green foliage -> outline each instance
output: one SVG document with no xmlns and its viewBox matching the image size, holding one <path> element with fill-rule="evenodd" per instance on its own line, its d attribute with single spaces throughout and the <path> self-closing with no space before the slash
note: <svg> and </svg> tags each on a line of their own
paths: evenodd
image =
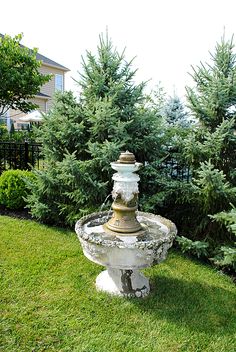
<svg viewBox="0 0 236 352">
<path fill-rule="evenodd" d="M 236 243 L 235 241 L 234 246 L 222 246 L 218 249 L 216 254 L 212 259 L 215 265 L 216 265 L 223 268 L 232 268 L 235 272 L 236 270 Z M 236 236 L 236 209 L 233 205 L 231 210 L 227 212 L 225 211 L 218 213 L 211 217 L 213 219 L 220 223 L 223 223 L 227 228 L 229 232 Z"/>
<path fill-rule="evenodd" d="M 231 202 L 235 203 L 236 180 L 234 171 L 236 167 L 236 138 L 235 134 L 236 118 L 234 106 L 236 102 L 236 90 L 233 82 L 236 77 L 236 57 L 233 51 L 233 40 L 227 41 L 223 37 L 221 43 L 217 44 L 215 54 L 212 55 L 213 65 L 201 66 L 194 70 L 193 77 L 197 85 L 195 89 L 191 90 L 187 90 L 190 106 L 193 112 L 203 126 L 203 130 L 199 131 L 189 138 L 186 143 L 185 154 L 188 161 L 192 163 L 196 177 L 195 184 L 197 188 L 197 195 L 203 213 L 213 215 L 220 212 L 229 210 Z M 211 236 L 217 241 L 221 232 L 223 227 L 214 225 L 214 221 L 211 217 L 210 220 L 208 230 L 212 232 Z M 231 237 L 226 231 L 225 238 Z"/>
<path fill-rule="evenodd" d="M 71 92 L 61 93 L 59 92 L 55 94 L 55 98 L 52 110 L 46 115 L 44 115 L 44 120 L 39 129 L 35 132 L 38 138 L 43 144 L 43 153 L 46 159 L 53 162 L 58 161 L 62 161 L 66 152 L 71 153 L 76 153 L 76 157 L 79 159 L 85 159 L 88 155 L 85 147 L 87 139 L 87 127 L 85 124 L 83 112 L 81 105 L 77 103 L 75 98 Z"/>
<path fill-rule="evenodd" d="M 220 226 L 213 221 L 210 214 L 214 214 L 230 208 L 230 203 L 235 201 L 236 197 L 236 188 L 231 186 L 222 171 L 215 169 L 213 164 L 210 162 L 201 163 L 199 169 L 197 169 L 195 177 L 189 183 L 180 181 L 174 184 L 172 182 L 173 188 L 171 192 L 170 191 L 168 201 L 169 209 L 167 209 L 166 214 L 172 218 L 176 223 L 181 233 L 191 237 L 191 239 L 198 240 L 203 240 L 208 239 L 216 245 L 225 241 L 229 241 L 231 237 L 230 233 L 226 231 L 225 227 Z M 191 227 L 191 233 L 189 230 Z"/>
<path fill-rule="evenodd" d="M 163 130 L 163 148 L 166 152 L 156 165 L 148 165 L 144 173 L 147 180 L 149 175 L 152 180 L 147 183 L 142 201 L 142 205 L 145 210 L 157 212 L 172 219 L 176 223 L 180 233 L 189 237 L 193 240 L 209 240 L 212 246 L 216 248 L 225 244 L 229 245 L 232 241 L 232 232 L 230 228 L 215 222 L 212 216 L 224 211 L 229 211 L 231 202 L 235 204 L 236 190 L 236 137 L 235 133 L 236 123 L 235 105 L 236 101 L 236 91 L 234 83 L 236 71 L 236 64 L 232 41 L 228 42 L 223 38 L 221 43 L 216 45 L 216 53 L 212 55 L 213 65 L 201 65 L 194 70 L 193 77 L 197 87 L 187 89 L 189 107 L 196 121 L 194 125 L 184 128 L 178 124 L 178 115 L 182 119 L 182 110 L 178 99 L 168 100 L 165 106 L 164 112 L 168 128 Z M 176 162 L 179 168 L 189 168 L 190 182 L 176 178 L 173 172 L 171 176 L 164 169 L 160 170 L 163 164 L 168 163 L 169 158 L 171 163 Z"/>
<path fill-rule="evenodd" d="M 85 161 L 77 160 L 75 154 L 65 154 L 63 160 L 47 166 L 47 171 L 35 171 L 37 177 L 32 193 L 28 197 L 28 206 L 35 218 L 51 224 L 59 224 L 62 226 L 68 225 L 73 226 L 78 217 L 95 210 L 96 204 L 93 199 L 97 199 L 100 205 L 106 195 L 106 183 L 102 183 L 93 172 L 93 161 L 89 160 Z"/>
<path fill-rule="evenodd" d="M 232 268 L 236 273 L 236 247 L 226 246 L 221 246 L 216 255 L 212 258 L 211 259 L 214 264 L 219 267 L 225 269 L 230 269 Z"/>
<path fill-rule="evenodd" d="M 183 126 L 181 127 L 186 127 L 190 126 L 191 121 L 188 118 L 188 114 L 183 104 L 180 99 L 177 95 L 172 96 L 174 97 L 170 97 L 167 101 L 164 106 L 164 115 L 168 124 L 172 125 Z"/>
<path fill-rule="evenodd" d="M 29 182 L 34 180 L 34 176 L 32 172 L 20 170 L 9 170 L 3 172 L 0 177 L 0 204 L 5 206 L 10 209 L 22 209 L 25 205 L 25 198 L 29 193 L 30 189 L 29 188 Z"/>
<path fill-rule="evenodd" d="M 224 175 L 222 169 L 221 171 L 215 168 L 211 161 L 199 164 L 201 165 L 197 172 L 197 178 L 193 179 L 194 187 L 195 187 L 194 192 L 200 205 L 201 205 L 202 212 L 206 214 L 215 213 L 229 207 L 231 202 L 236 200 L 236 187 L 232 187 L 228 181 L 226 181 L 226 176 Z"/>
<path fill-rule="evenodd" d="M 3 132 L 1 136 L 1 126 L 0 128 L 0 141 L 22 143 L 26 141 L 31 142 L 36 142 L 37 140 L 37 136 L 35 130 L 33 129 L 29 131 L 27 130 L 20 130 L 18 131 L 8 132 L 6 128 L 3 128 Z"/>
<path fill-rule="evenodd" d="M 8 134 L 7 128 L 5 124 L 4 125 L 3 121 L 0 120 L 0 141 L 5 140 L 3 139 L 7 138 Z"/>
<path fill-rule="evenodd" d="M 198 257 L 198 258 L 203 257 L 207 257 L 208 255 L 209 243 L 208 243 L 204 241 L 193 241 L 190 239 L 183 236 L 178 236 L 177 235 L 176 240 L 182 252 L 185 253 L 185 252 L 190 253 Z"/>
<path fill-rule="evenodd" d="M 227 229 L 233 233 L 236 237 L 236 208 L 231 203 L 232 208 L 230 211 L 226 212 L 227 211 L 220 212 L 210 217 L 217 221 L 226 225 Z"/>
<path fill-rule="evenodd" d="M 182 159 L 190 168 L 192 179 L 183 190 L 182 196 L 178 200 L 179 187 L 173 193 L 173 200 L 177 202 L 173 208 L 178 212 L 174 219 L 181 232 L 196 240 L 209 239 L 216 247 L 232 239 L 231 233 L 222 225 L 216 224 L 211 216 L 220 212 L 230 210 L 230 203 L 235 203 L 236 189 L 236 179 L 235 175 L 236 161 L 236 137 L 235 133 L 236 121 L 235 107 L 236 99 L 236 91 L 234 82 L 236 73 L 236 65 L 233 41 L 227 41 L 223 37 L 221 43 L 217 44 L 215 52 L 212 56 L 212 65 L 202 63 L 197 68 L 193 68 L 193 78 L 196 84 L 195 88 L 187 88 L 187 96 L 190 109 L 197 123 L 184 138 L 180 150 L 182 154 Z M 189 233 L 190 225 L 193 230 Z M 180 206 L 181 211 L 177 211 Z"/>
<path fill-rule="evenodd" d="M 7 35 L 0 37 L 0 83 L 1 81 L 0 90 L 0 116 L 4 115 L 8 109 L 18 109 L 24 112 L 28 112 L 37 108 L 37 105 L 28 100 L 38 93 L 42 85 L 50 80 L 51 76 L 41 74 L 38 70 L 41 64 L 36 58 L 37 50 L 35 49 L 29 49 L 21 45 L 20 42 L 22 38 L 22 35 L 18 35 L 12 38 Z"/>
<path fill-rule="evenodd" d="M 235 84 L 236 74 L 236 56 L 233 51 L 234 47 L 233 38 L 228 41 L 223 37 L 220 43 L 217 43 L 215 53 L 210 55 L 213 62 L 213 65 L 201 63 L 197 68 L 193 68 L 192 78 L 196 84 L 196 88 L 187 88 L 187 93 L 190 106 L 191 109 L 196 118 L 200 120 L 200 122 L 212 132 L 226 119 L 230 119 L 235 118 L 234 106 L 236 102 L 236 88 Z"/>
<path fill-rule="evenodd" d="M 135 85 L 133 81 L 136 71 L 132 69 L 132 62 L 125 62 L 124 53 L 120 54 L 114 49 L 110 40 L 101 36 L 96 56 L 87 51 L 87 57 L 83 61 L 83 71 L 79 83 L 81 90 L 80 100 L 76 101 L 71 92 L 57 94 L 52 111 L 45 117 L 44 122 L 38 132 L 38 138 L 43 144 L 43 151 L 47 164 L 47 168 L 37 174 L 38 181 L 28 201 L 33 216 L 44 221 L 57 223 L 72 224 L 78 216 L 85 213 L 89 209 L 99 208 L 106 196 L 111 190 L 111 176 L 113 172 L 110 166 L 110 162 L 116 160 L 122 150 L 128 150 L 135 153 L 137 160 L 149 162 L 155 160 L 161 149 L 161 139 L 157 139 L 161 132 L 162 119 L 158 119 L 154 109 L 150 109 L 146 103 L 146 98 L 143 92 L 144 84 Z"/>
<path fill-rule="evenodd" d="M 195 169 L 199 167 L 201 162 L 211 160 L 217 169 L 224 172 L 226 179 L 236 185 L 235 173 L 233 171 L 236 167 L 236 134 L 235 136 L 236 120 L 235 108 L 236 100 L 236 88 L 234 82 L 236 78 L 236 56 L 233 51 L 234 47 L 233 40 L 227 41 L 223 37 L 220 43 L 216 45 L 215 53 L 211 55 L 213 63 L 213 65 L 201 65 L 195 69 L 192 76 L 196 84 L 195 88 L 187 88 L 187 95 L 191 111 L 198 120 L 203 128 L 197 130 L 195 134 L 191 135 L 186 142 L 185 155 L 188 161 L 191 162 Z"/>
<path fill-rule="evenodd" d="M 234 157 L 235 153 L 236 137 L 234 131 L 235 119 L 231 119 L 229 120 L 225 120 L 216 127 L 214 132 L 209 131 L 207 128 L 196 128 L 188 135 L 186 137 L 183 144 L 183 155 L 187 163 L 191 165 L 194 171 L 197 171 L 200 166 L 202 162 L 210 160 L 216 167 L 224 172 L 228 180 L 234 181 L 234 177 L 232 171 L 236 166 L 236 160 Z"/>
</svg>

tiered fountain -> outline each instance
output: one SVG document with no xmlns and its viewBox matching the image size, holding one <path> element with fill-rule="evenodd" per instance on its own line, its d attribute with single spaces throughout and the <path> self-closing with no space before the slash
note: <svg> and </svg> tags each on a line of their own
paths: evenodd
<svg viewBox="0 0 236 352">
<path fill-rule="evenodd" d="M 105 291 L 112 294 L 128 297 L 145 297 L 150 291 L 149 280 L 138 270 L 162 262 L 166 257 L 168 249 L 171 247 L 175 236 L 177 232 L 175 225 L 169 220 L 157 215 L 137 211 L 138 207 L 138 185 L 139 177 L 135 172 L 139 170 L 142 164 L 136 162 L 133 154 L 128 152 L 121 153 L 118 161 L 111 163 L 111 167 L 118 172 L 113 175 L 114 185 L 112 195 L 114 200 L 112 206 L 113 212 L 103 212 L 91 214 L 80 219 L 76 224 L 75 229 L 82 246 L 84 254 L 87 258 L 96 263 L 106 267 L 107 269 L 99 274 L 96 280 L 96 284 L 97 290 Z"/>
</svg>

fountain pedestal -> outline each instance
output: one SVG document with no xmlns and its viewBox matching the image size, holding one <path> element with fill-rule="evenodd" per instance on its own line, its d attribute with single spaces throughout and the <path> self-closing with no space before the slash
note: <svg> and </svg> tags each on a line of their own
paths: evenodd
<svg viewBox="0 0 236 352">
<path fill-rule="evenodd" d="M 135 162 L 133 153 L 122 153 L 118 161 L 111 164 L 112 168 L 118 172 L 113 175 L 114 184 L 113 193 L 113 213 L 108 212 L 96 213 L 81 218 L 76 224 L 75 229 L 82 246 L 84 254 L 88 259 L 107 268 L 107 269 L 99 274 L 96 280 L 96 286 L 97 290 L 126 297 L 145 297 L 150 291 L 149 280 L 139 270 L 159 263 L 165 259 L 169 248 L 171 247 L 177 232 L 175 225 L 169 220 L 153 214 L 137 212 L 138 204 L 138 185 L 139 177 L 135 172 L 140 168 L 141 164 Z"/>
<path fill-rule="evenodd" d="M 150 288 L 149 281 L 144 275 L 137 270 L 119 269 L 113 268 L 109 268 L 106 270 L 101 272 L 98 276 L 96 280 L 96 287 L 98 291 L 104 291 L 116 295 L 130 297 L 142 297 L 146 296 L 150 292 Z"/>
</svg>

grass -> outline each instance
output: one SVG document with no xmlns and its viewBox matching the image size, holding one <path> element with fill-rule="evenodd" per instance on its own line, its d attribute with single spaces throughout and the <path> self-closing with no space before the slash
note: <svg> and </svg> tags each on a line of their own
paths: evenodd
<svg viewBox="0 0 236 352">
<path fill-rule="evenodd" d="M 195 352 L 199 351 L 210 352 L 232 352 L 236 350 L 236 290 L 230 278 L 220 274 L 212 269 L 172 251 L 165 262 L 157 266 L 145 270 L 145 274 L 151 278 L 152 292 L 146 299 L 124 299 L 96 292 L 94 285 L 95 279 L 102 268 L 90 262 L 83 256 L 79 242 L 74 232 L 45 226 L 29 220 L 20 220 L 0 215 L 0 239 L 1 277 L 0 286 L 1 316 L 0 351 L 7 352 L 45 351 L 112 352 L 145 352 L 174 352 L 178 351 Z"/>
</svg>

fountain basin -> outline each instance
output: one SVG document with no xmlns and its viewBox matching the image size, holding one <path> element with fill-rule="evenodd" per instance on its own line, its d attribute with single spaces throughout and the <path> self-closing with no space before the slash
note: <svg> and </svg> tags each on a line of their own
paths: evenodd
<svg viewBox="0 0 236 352">
<path fill-rule="evenodd" d="M 143 233 L 138 235 L 107 232 L 103 226 L 113 214 L 108 212 L 101 213 L 94 213 L 83 217 L 76 223 L 75 230 L 80 241 L 85 256 L 90 260 L 107 268 L 107 270 L 101 273 L 98 277 L 96 283 L 97 289 L 119 295 L 131 297 L 142 297 L 148 294 L 150 290 L 148 279 L 139 272 L 139 269 L 145 268 L 161 262 L 166 258 L 168 250 L 172 245 L 177 232 L 176 226 L 169 220 L 158 215 L 141 212 L 137 212 L 136 216 L 143 229 Z"/>
</svg>

